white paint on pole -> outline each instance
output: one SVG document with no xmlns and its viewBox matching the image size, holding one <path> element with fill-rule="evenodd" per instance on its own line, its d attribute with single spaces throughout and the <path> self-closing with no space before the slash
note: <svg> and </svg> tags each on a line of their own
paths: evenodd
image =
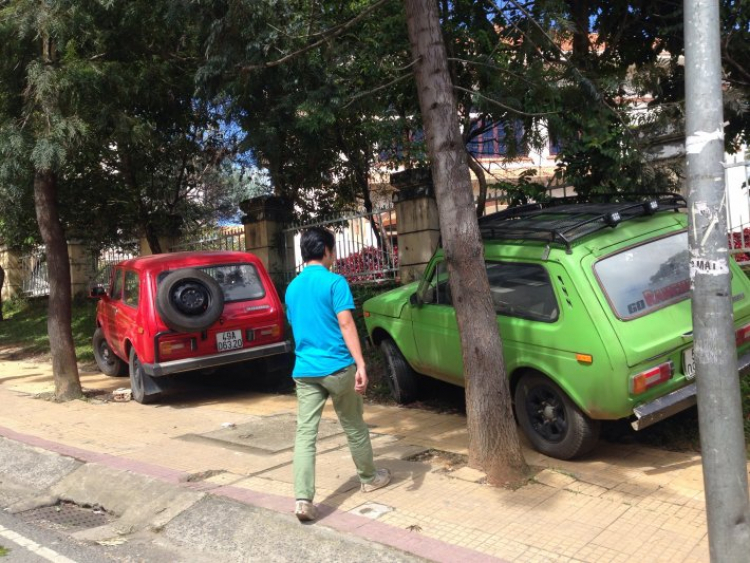
<svg viewBox="0 0 750 563">
<path fill-rule="evenodd" d="M 696 274 L 701 274 L 714 276 L 725 275 L 729 275 L 729 267 L 726 259 L 710 260 L 704 260 L 693 258 L 690 262 L 690 274 L 691 280 L 694 279 Z"/>
<path fill-rule="evenodd" d="M 721 140 L 723 143 L 724 135 L 724 131 L 720 128 L 712 132 L 702 131 L 696 131 L 696 133 L 687 137 L 686 140 L 686 150 L 687 154 L 700 154 L 709 143 L 716 140 Z"/>
<path fill-rule="evenodd" d="M 38 556 L 43 558 L 53 563 L 76 563 L 75 561 L 64 556 L 25 537 L 10 529 L 0 526 L 0 536 L 24 548 Z"/>
</svg>

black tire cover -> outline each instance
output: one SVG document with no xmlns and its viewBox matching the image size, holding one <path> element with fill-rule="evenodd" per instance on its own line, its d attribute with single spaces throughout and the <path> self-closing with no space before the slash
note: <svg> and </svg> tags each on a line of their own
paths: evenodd
<svg viewBox="0 0 750 563">
<path fill-rule="evenodd" d="M 223 312 L 224 306 L 224 294 L 218 283 L 209 275 L 197 269 L 188 268 L 177 270 L 168 274 L 159 284 L 156 301 L 157 310 L 164 323 L 170 328 L 179 332 L 192 332 L 205 330 L 216 322 Z"/>
</svg>

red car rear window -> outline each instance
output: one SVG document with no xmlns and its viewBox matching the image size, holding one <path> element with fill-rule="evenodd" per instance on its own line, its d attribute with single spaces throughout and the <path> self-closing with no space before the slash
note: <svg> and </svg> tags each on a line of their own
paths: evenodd
<svg viewBox="0 0 750 563">
<path fill-rule="evenodd" d="M 223 290 L 225 302 L 256 300 L 265 297 L 266 292 L 257 270 L 254 265 L 246 263 L 240 264 L 229 264 L 200 267 L 196 268 L 213 277 Z M 161 282 L 170 272 L 166 271 L 159 274 L 157 283 Z"/>
</svg>

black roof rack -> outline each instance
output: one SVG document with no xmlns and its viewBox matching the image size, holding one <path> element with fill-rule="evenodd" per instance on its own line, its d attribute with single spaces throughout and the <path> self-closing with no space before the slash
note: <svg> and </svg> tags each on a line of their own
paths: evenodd
<svg viewBox="0 0 750 563">
<path fill-rule="evenodd" d="M 483 217 L 478 221 L 482 238 L 500 240 L 535 240 L 544 242 L 562 244 L 570 254 L 572 243 L 579 238 L 608 227 L 613 228 L 623 221 L 664 211 L 676 211 L 687 206 L 685 199 L 677 194 L 629 194 L 596 194 L 584 203 L 579 197 L 557 198 L 544 202 L 527 204 L 513 207 Z M 593 198 L 602 199 L 602 202 L 591 202 Z M 621 198 L 629 198 L 629 201 L 615 201 Z"/>
</svg>

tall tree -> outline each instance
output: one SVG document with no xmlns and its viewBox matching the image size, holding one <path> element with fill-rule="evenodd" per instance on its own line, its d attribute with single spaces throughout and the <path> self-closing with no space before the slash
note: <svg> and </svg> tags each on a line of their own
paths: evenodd
<svg viewBox="0 0 750 563">
<path fill-rule="evenodd" d="M 466 388 L 470 465 L 486 471 L 489 483 L 500 484 L 521 479 L 527 471 L 512 413 L 509 385 L 502 357 L 502 344 L 485 268 L 483 246 L 474 209 L 472 188 L 442 34 L 436 0 L 405 0 L 407 22 L 414 61 L 414 73 L 430 156 L 440 219 L 442 240 L 450 277 L 462 347 Z"/>
<path fill-rule="evenodd" d="M 71 284 L 66 238 L 88 238 L 94 246 L 145 231 L 158 249 L 158 229 L 170 220 L 201 220 L 224 196 L 227 175 L 216 174 L 229 151 L 216 116 L 220 110 L 208 101 L 195 99 L 194 77 L 200 57 L 199 27 L 188 5 L 164 1 L 102 2 L 96 0 L 45 2 L 38 0 L 1 0 L 0 7 L 0 133 L 0 191 L 13 197 L 4 198 L 0 208 L 11 211 L 0 222 L 0 233 L 14 245 L 27 240 L 25 213 L 33 201 L 40 237 L 46 248 L 50 282 L 48 325 L 57 398 L 64 401 L 81 395 L 71 330 Z"/>
<path fill-rule="evenodd" d="M 42 240 L 46 244 L 50 281 L 48 326 L 55 384 L 55 395 L 58 400 L 68 400 L 82 396 L 71 330 L 71 285 L 69 261 L 65 235 L 58 208 L 58 178 L 67 154 L 85 131 L 85 126 L 76 114 L 76 102 L 68 87 L 80 69 L 65 60 L 65 41 L 71 22 L 80 22 L 75 11 L 67 12 L 68 5 L 29 1 L 5 2 L 0 6 L 0 35 L 11 40 L 5 44 L 6 56 L 12 53 L 20 64 L 10 69 L 7 60 L 3 67 L 8 81 L 2 80 L 2 111 L 0 118 L 5 135 L 3 152 L 21 168 L 28 167 L 33 173 L 34 206 Z"/>
</svg>

